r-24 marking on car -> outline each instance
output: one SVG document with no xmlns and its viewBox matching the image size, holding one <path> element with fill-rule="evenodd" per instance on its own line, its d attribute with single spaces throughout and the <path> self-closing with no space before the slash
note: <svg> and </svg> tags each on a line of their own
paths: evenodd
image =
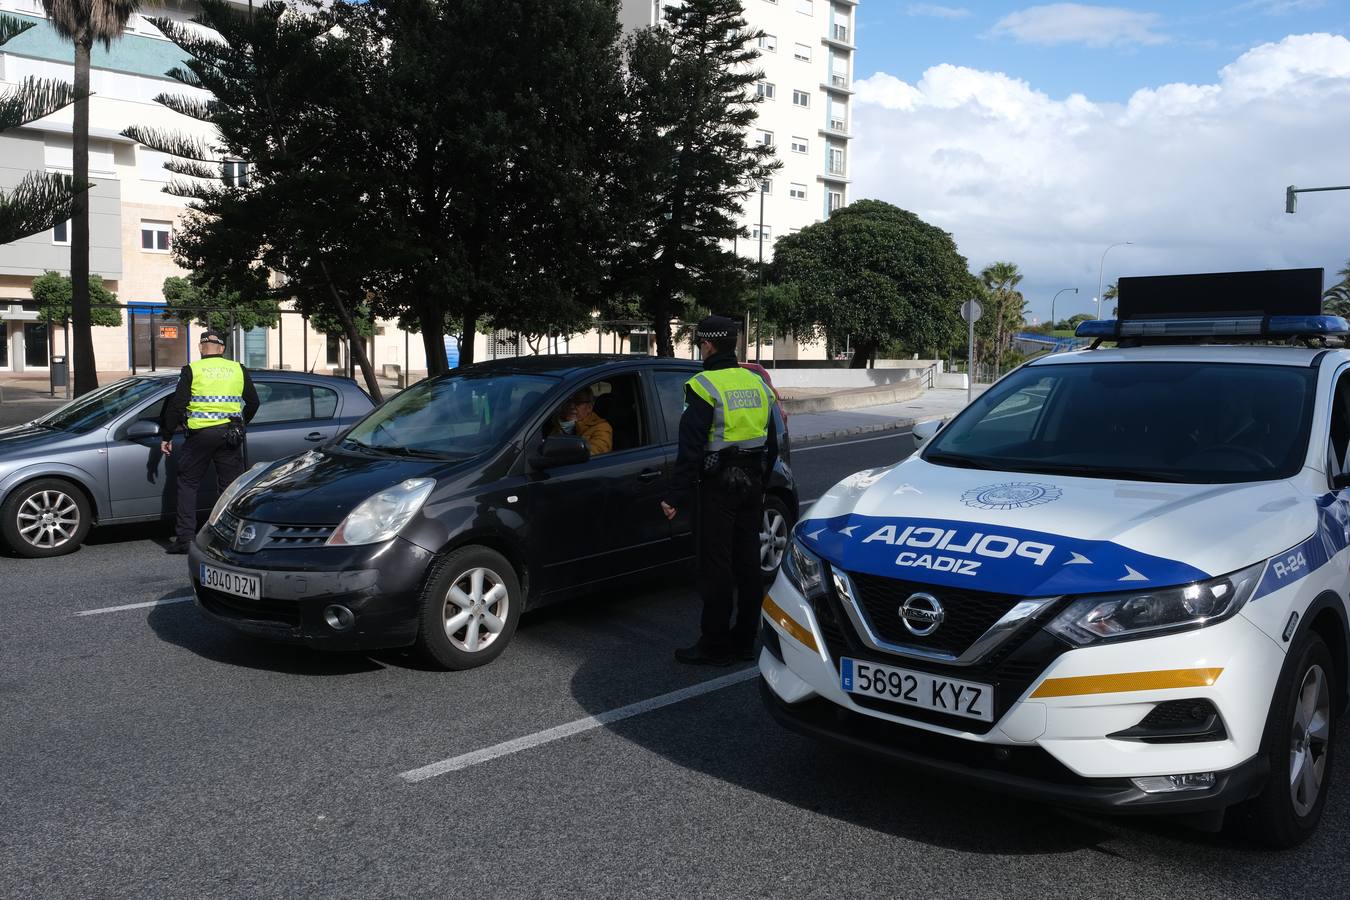
<svg viewBox="0 0 1350 900">
<path fill-rule="evenodd" d="M 1271 566 L 1277 578 L 1283 579 L 1307 568 L 1307 561 L 1304 552 L 1297 552 L 1290 555 L 1284 559 L 1272 561 Z"/>
</svg>

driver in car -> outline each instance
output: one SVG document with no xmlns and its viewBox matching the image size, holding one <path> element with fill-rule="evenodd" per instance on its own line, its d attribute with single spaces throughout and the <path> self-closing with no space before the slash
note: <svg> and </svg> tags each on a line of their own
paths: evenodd
<svg viewBox="0 0 1350 900">
<path fill-rule="evenodd" d="M 581 436 L 587 443 L 592 457 L 609 452 L 613 445 L 612 425 L 594 411 L 594 392 L 589 388 L 582 388 L 574 393 L 560 408 L 549 429 L 549 434 L 559 434 Z"/>
</svg>

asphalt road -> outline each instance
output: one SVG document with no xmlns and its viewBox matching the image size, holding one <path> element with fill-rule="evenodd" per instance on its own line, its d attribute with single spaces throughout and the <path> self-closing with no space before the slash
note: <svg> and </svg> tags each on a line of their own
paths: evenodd
<svg viewBox="0 0 1350 900">
<path fill-rule="evenodd" d="M 508 652 L 489 667 L 462 673 L 427 672 L 402 654 L 330 655 L 254 642 L 201 619 L 189 601 L 183 560 L 162 554 L 163 527 L 109 529 L 72 557 L 46 561 L 0 560 L 0 897 L 392 897 L 1202 897 L 1343 896 L 1350 863 L 1340 846 L 1350 815 L 1344 779 L 1334 789 L 1322 830 L 1310 845 L 1282 855 L 1256 851 L 1164 822 L 1088 818 L 939 782 L 823 747 L 780 729 L 763 713 L 753 678 L 541 743 L 547 731 L 728 675 L 676 666 L 669 652 L 694 637 L 697 600 L 685 584 L 643 585 L 526 615 Z M 852 470 L 892 462 L 912 447 L 908 434 L 799 447 L 793 459 L 807 499 Z M 461 767 L 414 782 L 400 775 L 456 757 Z M 501 756 L 499 745 L 524 738 L 535 745 Z M 81 612 L 157 601 L 154 605 L 81 616 Z"/>
</svg>

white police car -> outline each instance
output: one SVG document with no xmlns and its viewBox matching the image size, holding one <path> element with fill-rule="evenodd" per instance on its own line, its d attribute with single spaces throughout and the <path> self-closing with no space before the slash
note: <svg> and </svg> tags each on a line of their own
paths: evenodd
<svg viewBox="0 0 1350 900">
<path fill-rule="evenodd" d="M 1350 332 L 1345 319 L 1321 316 L 1317 294 L 1266 312 L 1160 317 L 1149 291 L 1167 294 L 1175 282 L 1121 279 L 1121 321 L 1085 323 L 1079 334 L 1101 338 L 1092 349 L 1038 358 L 1000 380 L 909 458 L 894 466 L 856 473 L 829 490 L 798 524 L 780 575 L 766 597 L 761 668 L 765 701 L 777 720 L 791 728 L 938 773 L 1062 805 L 1119 813 L 1201 813 L 1213 823 L 1224 813 L 1269 845 L 1290 846 L 1310 835 L 1320 818 L 1331 778 L 1336 720 L 1347 700 L 1347 594 L 1350 590 L 1350 351 L 1323 347 L 1326 336 Z M 1140 310 L 1131 316 L 1125 294 L 1128 281 Z M 1203 291 L 1202 313 L 1224 303 Z"/>
</svg>

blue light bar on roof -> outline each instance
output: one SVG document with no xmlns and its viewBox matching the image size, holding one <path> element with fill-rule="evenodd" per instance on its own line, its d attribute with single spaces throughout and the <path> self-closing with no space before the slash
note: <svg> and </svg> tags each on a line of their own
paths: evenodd
<svg viewBox="0 0 1350 900">
<path fill-rule="evenodd" d="M 1350 334 L 1350 322 L 1339 316 L 1318 315 L 1314 316 L 1283 316 L 1203 317 L 1163 319 L 1093 320 L 1080 323 L 1075 332 L 1077 337 L 1090 338 L 1152 337 L 1281 337 L 1341 335 Z"/>
</svg>

